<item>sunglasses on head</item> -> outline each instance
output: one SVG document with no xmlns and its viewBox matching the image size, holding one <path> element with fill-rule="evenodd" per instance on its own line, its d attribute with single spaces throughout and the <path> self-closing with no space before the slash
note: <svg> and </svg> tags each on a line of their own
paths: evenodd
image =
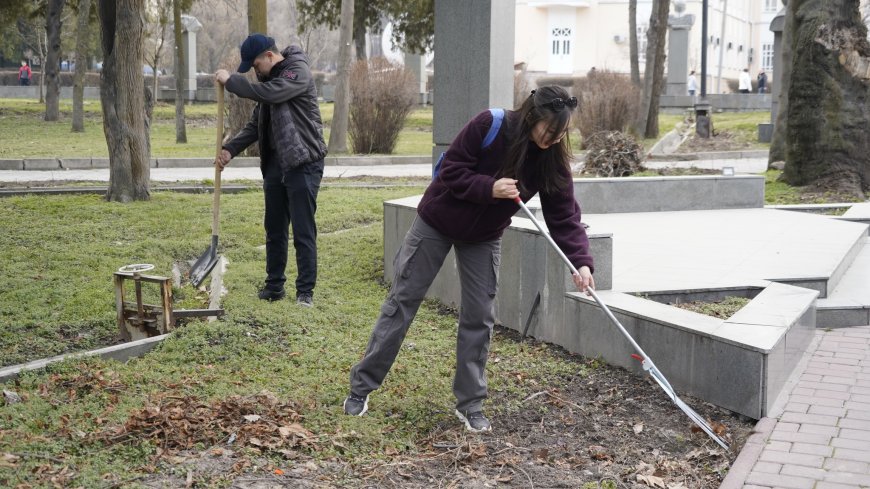
<svg viewBox="0 0 870 489">
<path fill-rule="evenodd" d="M 578 99 L 575 97 L 571 97 L 567 99 L 559 98 L 555 98 L 548 102 L 541 104 L 545 106 L 548 105 L 552 107 L 556 111 L 560 111 L 566 107 L 566 106 L 572 109 L 576 108 L 578 105 Z M 537 90 L 532 90 L 530 95 L 535 96 Z"/>
</svg>

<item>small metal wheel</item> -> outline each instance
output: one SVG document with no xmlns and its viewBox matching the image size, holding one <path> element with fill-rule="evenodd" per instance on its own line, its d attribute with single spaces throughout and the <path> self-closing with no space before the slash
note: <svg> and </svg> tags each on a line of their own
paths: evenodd
<svg viewBox="0 0 870 489">
<path fill-rule="evenodd" d="M 119 268 L 117 272 L 126 273 L 138 273 L 150 270 L 154 268 L 154 264 L 129 264 L 131 265 L 126 265 Z"/>
</svg>

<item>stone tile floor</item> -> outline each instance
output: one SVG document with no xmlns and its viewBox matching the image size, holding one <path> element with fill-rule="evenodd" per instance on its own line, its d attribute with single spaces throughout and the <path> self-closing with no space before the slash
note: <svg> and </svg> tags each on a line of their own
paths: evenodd
<svg viewBox="0 0 870 489">
<path fill-rule="evenodd" d="M 808 359 L 778 416 L 760 420 L 753 434 L 747 442 L 720 489 L 855 489 L 870 488 L 870 325 L 818 331 L 814 349 L 807 353 Z"/>
</svg>

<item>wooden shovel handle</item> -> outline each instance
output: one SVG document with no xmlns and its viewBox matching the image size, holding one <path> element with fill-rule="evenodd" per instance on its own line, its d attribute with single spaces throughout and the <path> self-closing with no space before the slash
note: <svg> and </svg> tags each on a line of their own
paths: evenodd
<svg viewBox="0 0 870 489">
<path fill-rule="evenodd" d="M 212 233 L 214 237 L 219 235 L 220 198 L 221 186 L 221 169 L 217 162 L 222 150 L 222 146 L 224 125 L 224 86 L 219 82 L 215 80 L 215 88 L 217 96 L 217 118 L 216 145 L 214 187 Z"/>
</svg>

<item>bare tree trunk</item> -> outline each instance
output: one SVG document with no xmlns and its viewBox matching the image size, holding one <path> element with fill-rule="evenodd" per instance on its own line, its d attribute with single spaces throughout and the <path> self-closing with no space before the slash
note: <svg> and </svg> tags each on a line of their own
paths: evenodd
<svg viewBox="0 0 870 489">
<path fill-rule="evenodd" d="M 793 58 L 792 45 L 795 34 L 795 11 L 794 6 L 786 6 L 782 41 L 781 46 L 782 51 L 780 67 L 781 73 L 781 84 L 778 99 L 778 109 L 769 155 L 769 163 L 786 160 L 786 134 L 788 126 L 788 108 L 789 88 L 791 84 L 792 62 Z"/>
<path fill-rule="evenodd" d="M 83 98 L 84 86 L 84 80 L 87 69 L 87 45 L 90 37 L 89 20 L 92 0 L 79 0 L 79 8 L 76 37 L 76 65 L 74 78 L 73 95 L 72 132 L 84 132 Z"/>
<path fill-rule="evenodd" d="M 37 35 L 37 46 L 39 51 L 42 68 L 40 75 L 39 90 L 39 103 L 45 103 L 45 95 L 44 97 L 45 90 L 46 74 L 45 70 L 47 54 L 46 56 L 47 35 L 44 30 Z"/>
<path fill-rule="evenodd" d="M 787 112 L 785 181 L 793 185 L 811 185 L 815 187 L 851 193 L 862 198 L 870 186 L 870 137 L 866 131 L 870 120 L 870 92 L 866 67 L 870 61 L 870 44 L 867 39 L 867 27 L 862 23 L 858 0 L 831 0 L 822 3 L 809 0 L 790 0 L 788 8 L 794 12 L 795 28 L 790 40 L 792 62 Z"/>
<path fill-rule="evenodd" d="M 639 114 L 635 126 L 635 132 L 645 138 L 657 137 L 659 132 L 658 121 L 659 97 L 662 89 L 665 55 L 665 41 L 667 30 L 667 23 L 670 4 L 670 0 L 654 0 L 650 17 L 650 22 L 647 34 L 647 45 L 645 69 Z"/>
<path fill-rule="evenodd" d="M 47 4 L 46 19 L 47 50 L 48 54 L 43 67 L 43 75 L 46 85 L 45 116 L 44 121 L 57 121 L 59 117 L 59 96 L 60 92 L 59 75 L 59 68 L 61 45 L 62 13 L 64 0 L 49 0 Z"/>
<path fill-rule="evenodd" d="M 354 22 L 353 31 L 353 37 L 355 48 L 356 60 L 367 60 L 366 44 L 366 33 L 367 31 L 364 22 Z"/>
<path fill-rule="evenodd" d="M 149 114 L 145 98 L 144 76 L 142 72 L 145 0 L 99 0 L 99 7 L 104 65 L 101 74 L 101 99 L 103 114 L 103 126 L 108 146 L 110 163 L 110 180 L 106 198 L 110 201 L 125 202 L 150 199 L 150 177 Z"/>
<path fill-rule="evenodd" d="M 268 29 L 267 20 L 267 4 L 266 0 L 248 0 L 248 30 L 249 34 L 258 33 L 267 34 Z"/>
<path fill-rule="evenodd" d="M 334 153 L 347 153 L 347 139 L 350 93 L 349 80 L 351 60 L 351 50 L 354 4 L 354 0 L 341 0 L 341 15 L 339 61 L 335 98 L 334 112 L 328 146 L 329 152 Z"/>
<path fill-rule="evenodd" d="M 629 22 L 630 34 L 629 39 L 631 80 L 634 85 L 640 87 L 639 63 L 638 54 L 637 20 L 637 0 L 629 0 Z"/>
<path fill-rule="evenodd" d="M 175 84 L 176 88 L 175 93 L 176 119 L 176 143 L 187 143 L 185 117 L 185 94 L 186 96 L 184 72 L 185 60 L 182 32 L 180 0 L 173 0 L 173 12 L 176 62 L 175 65 Z"/>
</svg>

